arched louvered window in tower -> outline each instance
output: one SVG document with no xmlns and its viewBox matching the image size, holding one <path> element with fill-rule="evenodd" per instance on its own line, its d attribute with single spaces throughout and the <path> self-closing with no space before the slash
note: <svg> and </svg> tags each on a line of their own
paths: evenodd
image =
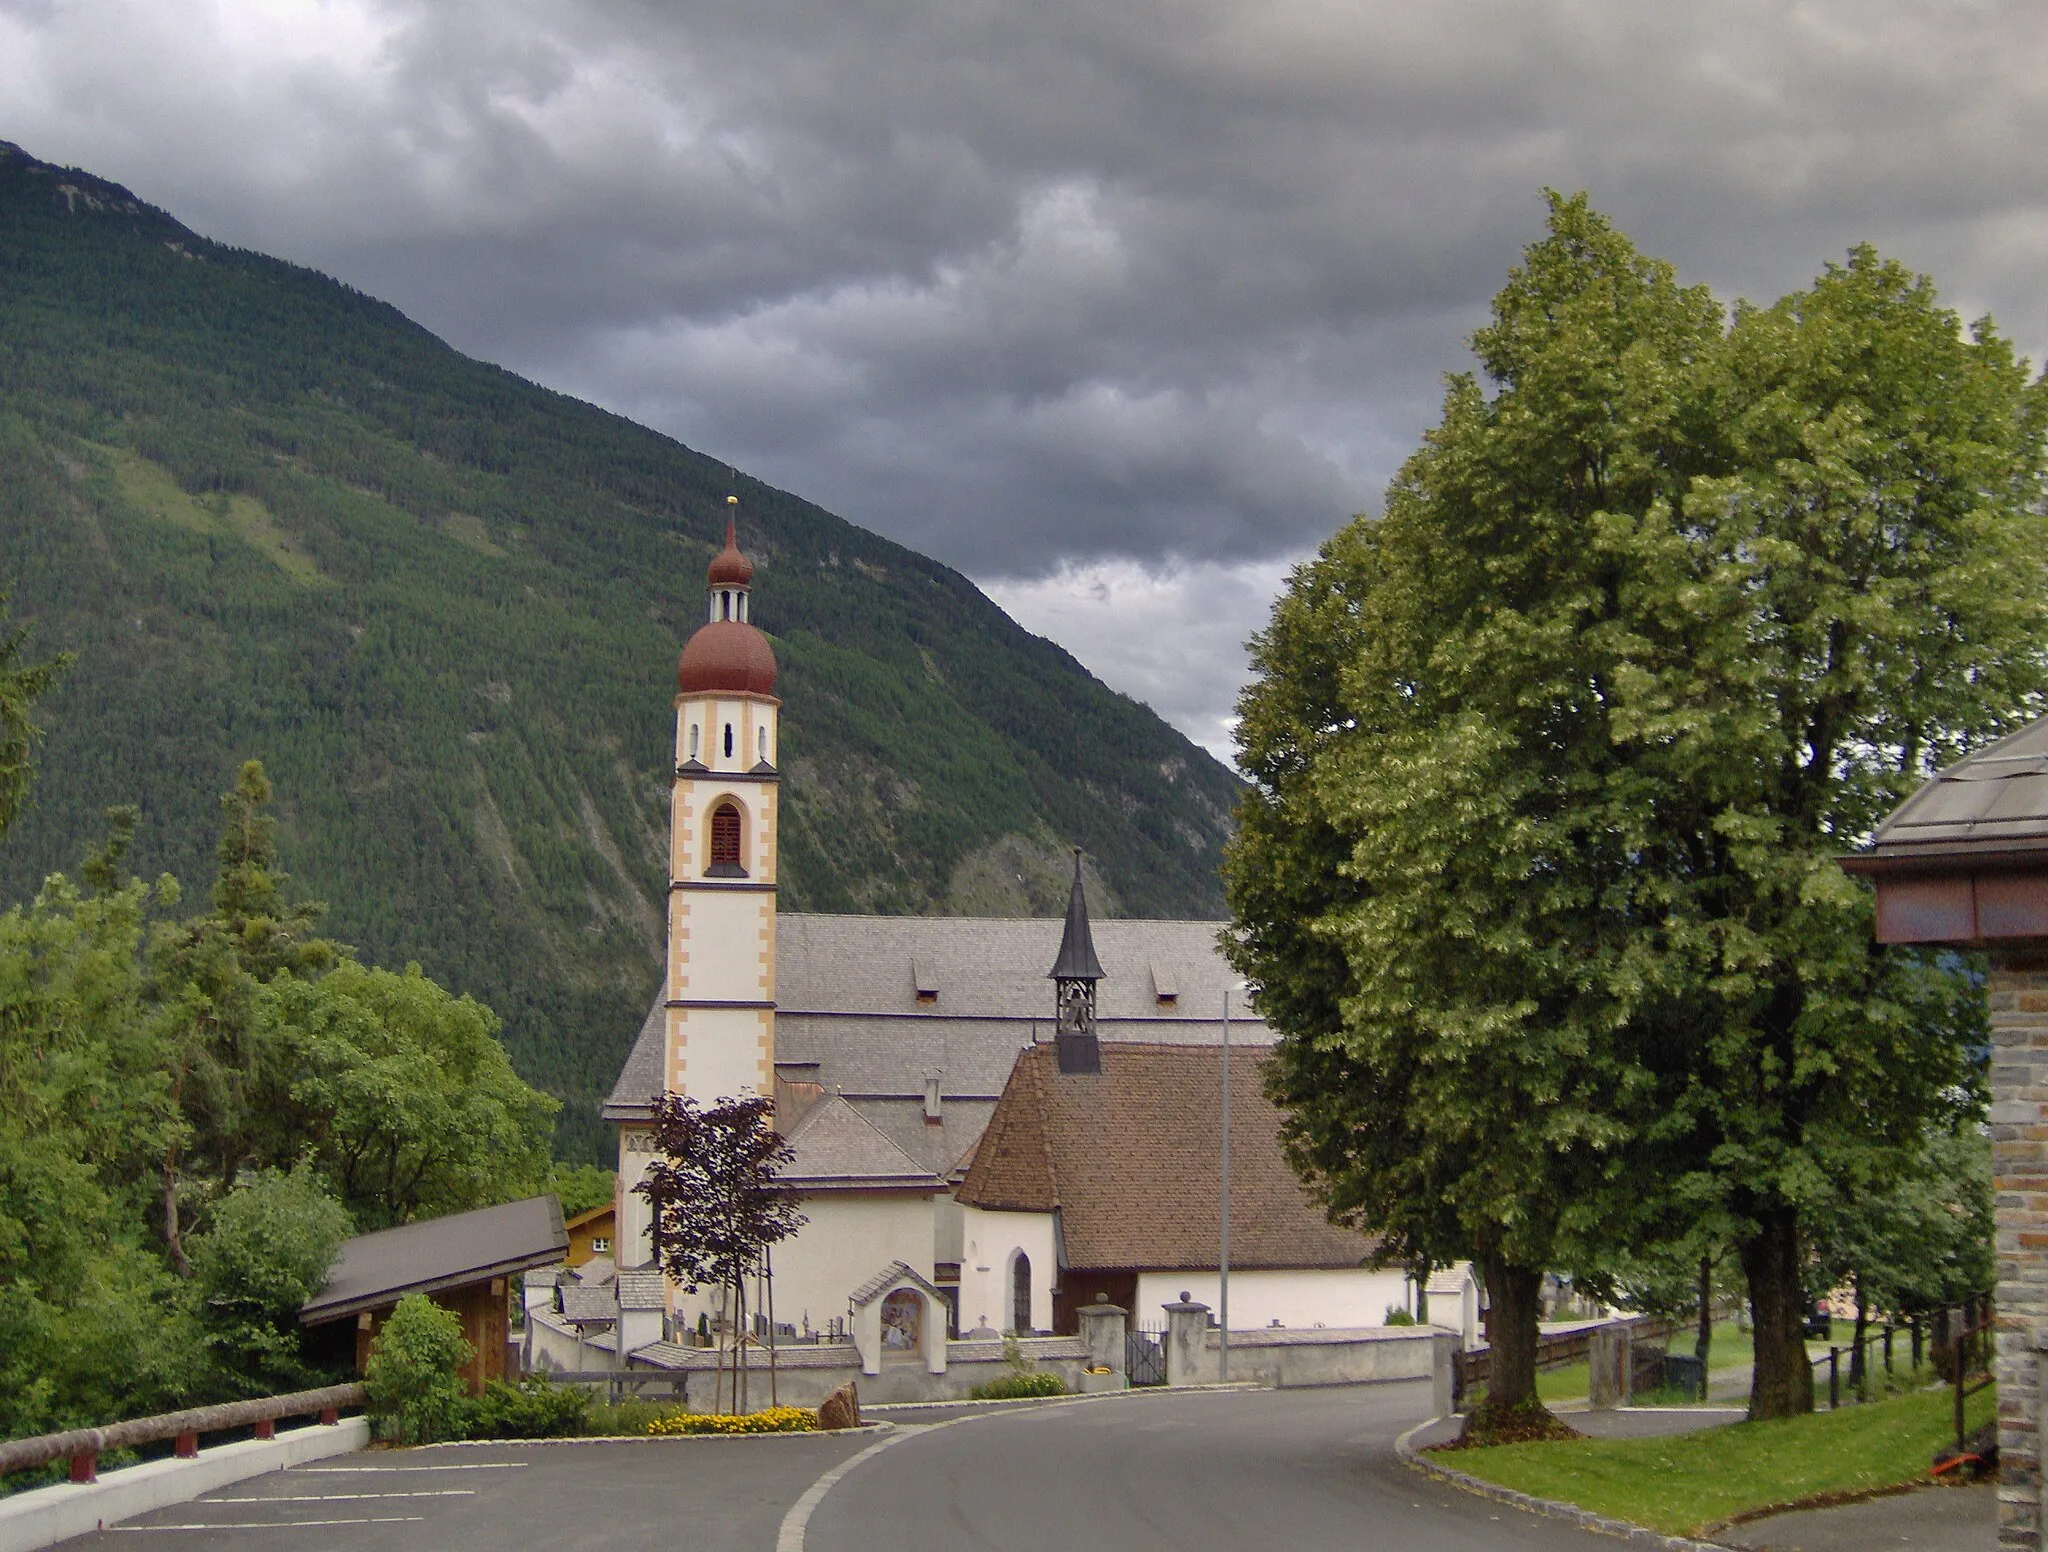
<svg viewBox="0 0 2048 1552">
<path fill-rule="evenodd" d="M 742 817 L 736 805 L 726 801 L 715 809 L 711 817 L 711 836 L 709 877 L 746 877 L 742 860 Z"/>
</svg>

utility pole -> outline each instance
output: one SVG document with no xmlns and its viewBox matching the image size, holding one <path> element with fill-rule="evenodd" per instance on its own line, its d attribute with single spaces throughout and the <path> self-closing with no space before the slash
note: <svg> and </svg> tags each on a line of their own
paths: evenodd
<svg viewBox="0 0 2048 1552">
<path fill-rule="evenodd" d="M 1227 1383 L 1229 1378 L 1229 1264 L 1230 1200 L 1230 986 L 1227 982 L 1223 994 L 1221 1103 L 1222 1115 L 1220 1164 L 1219 1283 L 1220 1359 L 1219 1381 Z"/>
</svg>

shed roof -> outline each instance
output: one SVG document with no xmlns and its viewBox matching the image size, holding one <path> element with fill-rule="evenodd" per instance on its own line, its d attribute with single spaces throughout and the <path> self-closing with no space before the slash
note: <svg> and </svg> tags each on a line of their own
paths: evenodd
<svg viewBox="0 0 2048 1552">
<path fill-rule="evenodd" d="M 1982 853 L 2048 850 L 2048 719 L 2041 719 L 1972 754 L 1936 774 L 1879 826 L 1868 848 L 1853 861 L 1883 864 L 1917 859 L 1968 858 Z"/>
<path fill-rule="evenodd" d="M 551 1194 L 356 1236 L 344 1242 L 325 1286 L 299 1310 L 302 1324 L 317 1325 L 390 1305 L 407 1294 L 437 1292 L 559 1261 L 568 1249 L 568 1238 L 558 1200 Z"/>
<path fill-rule="evenodd" d="M 1104 1042 L 1099 1073 L 1060 1073 L 1054 1048 L 1038 1045 L 1021 1054 L 956 1197 L 966 1204 L 990 1210 L 1058 1211 L 1069 1268 L 1198 1270 L 1218 1263 L 1220 1047 Z M 1264 1050 L 1231 1050 L 1231 1182 L 1232 1266 L 1247 1268 L 1335 1268 L 1362 1265 L 1378 1242 L 1329 1223 L 1308 1197 L 1279 1150 L 1279 1113 L 1262 1091 Z"/>
</svg>

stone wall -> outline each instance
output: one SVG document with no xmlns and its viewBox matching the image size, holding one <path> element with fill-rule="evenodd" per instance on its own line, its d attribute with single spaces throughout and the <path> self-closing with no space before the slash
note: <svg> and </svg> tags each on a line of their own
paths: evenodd
<svg viewBox="0 0 2048 1552">
<path fill-rule="evenodd" d="M 2048 1344 L 2048 950 L 2007 951 L 1995 954 L 1988 987 L 1993 1041 L 1993 1103 L 1991 1111 L 1997 1219 L 1997 1355 L 2000 1461 L 2000 1547 L 2038 1549 L 2042 1544 L 2040 1439 L 2040 1370 Z"/>
<path fill-rule="evenodd" d="M 1430 1327 L 1384 1327 L 1233 1330 L 1230 1334 L 1228 1380 L 1281 1388 L 1369 1383 L 1432 1378 L 1437 1375 L 1439 1338 L 1455 1343 L 1453 1334 Z M 1221 1332 L 1207 1325 L 1208 1308 L 1197 1301 L 1167 1306 L 1169 1325 L 1167 1341 L 1169 1384 L 1177 1386 L 1217 1383 L 1223 1377 Z"/>
</svg>

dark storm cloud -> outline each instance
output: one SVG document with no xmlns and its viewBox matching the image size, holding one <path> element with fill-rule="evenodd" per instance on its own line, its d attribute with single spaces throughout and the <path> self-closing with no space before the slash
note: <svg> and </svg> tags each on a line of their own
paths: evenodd
<svg viewBox="0 0 2048 1552">
<path fill-rule="evenodd" d="M 1540 187 L 1586 188 L 1641 244 L 1726 293 L 1773 298 L 1866 237 L 1931 273 L 1964 311 L 1992 308 L 2026 349 L 2048 342 L 2041 258 L 2048 231 L 2048 14 L 2031 0 L 1961 3 L 1549 0 L 1362 6 L 1351 0 L 694 0 L 687 6 L 616 0 L 331 0 L 327 4 L 0 0 L 0 136 L 125 181 L 213 234 L 316 264 L 397 303 L 461 347 L 618 409 L 985 577 L 1070 584 L 1080 568 L 1135 564 L 1183 580 L 1220 566 L 1267 578 L 1374 496 L 1437 409 L 1439 373 L 1466 365 L 1462 339 L 1541 218 Z"/>
</svg>

